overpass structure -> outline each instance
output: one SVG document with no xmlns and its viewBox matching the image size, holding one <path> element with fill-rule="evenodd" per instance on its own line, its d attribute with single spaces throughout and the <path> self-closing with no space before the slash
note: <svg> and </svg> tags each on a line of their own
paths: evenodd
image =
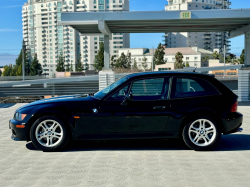
<svg viewBox="0 0 250 187">
<path fill-rule="evenodd" d="M 214 10 L 201 10 L 179 11 L 149 11 L 131 12 L 127 11 L 109 12 L 63 12 L 59 24 L 64 25 L 69 25 L 79 31 L 83 35 L 104 35 L 104 69 L 99 75 L 100 77 L 99 81 L 102 88 L 108 85 L 110 81 L 106 81 L 115 76 L 110 68 L 110 56 L 109 41 L 112 37 L 112 33 L 155 33 L 178 32 L 213 32 L 228 31 L 230 38 L 236 37 L 241 35 L 245 35 L 245 68 L 239 70 L 239 87 L 238 89 L 239 101 L 249 100 L 249 84 L 250 64 L 250 9 L 227 9 L 225 10 L 218 9 Z"/>
</svg>

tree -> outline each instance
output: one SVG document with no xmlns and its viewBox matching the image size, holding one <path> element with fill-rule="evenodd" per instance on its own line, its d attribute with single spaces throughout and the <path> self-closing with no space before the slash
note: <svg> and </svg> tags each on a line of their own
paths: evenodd
<svg viewBox="0 0 250 187">
<path fill-rule="evenodd" d="M 10 76 L 18 76 L 17 71 L 18 71 L 18 67 L 19 66 L 15 65 L 11 68 L 11 71 Z M 22 63 L 20 66 L 22 67 Z M 21 71 L 21 73 L 22 73 L 22 72 Z"/>
<path fill-rule="evenodd" d="M 165 52 L 164 51 L 164 47 L 160 44 L 162 43 L 160 43 L 155 51 L 154 58 L 153 57 L 154 63 L 154 65 L 159 65 L 164 64 L 166 63 L 164 59 Z"/>
<path fill-rule="evenodd" d="M 203 58 L 202 56 L 202 62 L 206 62 L 211 58 L 207 55 L 206 54 Z"/>
<path fill-rule="evenodd" d="M 131 54 L 128 50 L 126 57 L 127 63 L 127 68 L 131 69 L 132 59 L 131 58 Z"/>
<path fill-rule="evenodd" d="M 80 53 L 77 61 L 76 70 L 76 72 L 82 72 L 83 70 L 83 66 L 81 60 L 82 58 Z"/>
<path fill-rule="evenodd" d="M 144 55 L 144 58 L 142 60 L 142 68 L 143 66 L 144 71 L 148 68 L 147 59 Z"/>
<path fill-rule="evenodd" d="M 130 54 L 129 50 L 126 56 L 123 52 L 121 55 L 116 61 L 113 65 L 114 68 L 131 69 L 131 62 L 132 64 L 131 56 L 131 52 Z"/>
<path fill-rule="evenodd" d="M 64 66 L 65 60 L 64 55 L 63 57 L 63 53 L 61 50 L 58 61 L 56 67 L 57 65 L 56 71 L 59 72 L 64 72 L 65 70 Z"/>
<path fill-rule="evenodd" d="M 114 55 L 112 55 L 111 60 L 111 68 L 114 68 Z"/>
<path fill-rule="evenodd" d="M 93 67 L 94 67 L 96 71 L 101 71 L 103 69 L 104 65 L 104 46 L 103 42 L 101 42 L 99 48 L 99 50 L 96 56 L 95 57 L 94 64 L 93 62 Z"/>
<path fill-rule="evenodd" d="M 30 76 L 33 76 L 40 75 L 38 76 L 42 75 L 42 71 L 43 73 L 42 67 L 37 58 L 37 54 L 35 53 L 33 61 L 31 62 L 30 69 Z"/>
<path fill-rule="evenodd" d="M 189 62 L 186 62 L 185 68 L 186 67 L 190 67 Z"/>
<path fill-rule="evenodd" d="M 175 60 L 176 58 L 175 62 L 174 67 L 175 65 L 175 69 L 183 69 L 184 66 L 185 68 L 185 63 L 184 65 L 182 58 L 183 60 L 183 56 L 181 52 L 177 52 L 175 56 Z"/>
<path fill-rule="evenodd" d="M 70 64 L 68 62 L 66 65 L 66 72 L 70 72 Z"/>
<path fill-rule="evenodd" d="M 239 60 L 240 64 L 244 64 L 244 52 L 245 50 L 243 48 L 242 53 L 240 56 L 240 59 Z"/>
<path fill-rule="evenodd" d="M 214 51 L 212 55 L 212 57 L 215 59 L 217 59 L 221 60 L 222 58 L 222 56 L 216 51 Z"/>
<path fill-rule="evenodd" d="M 22 63 L 19 67 L 18 65 L 18 68 L 16 72 L 16 76 L 22 76 Z"/>
<path fill-rule="evenodd" d="M 10 76 L 11 70 L 10 72 L 10 68 L 7 64 L 5 67 L 4 65 L 3 76 Z"/>
<path fill-rule="evenodd" d="M 70 68 L 70 72 L 73 72 L 73 66 L 71 62 Z"/>
<path fill-rule="evenodd" d="M 0 78 L 2 75 L 2 71 L 0 69 Z"/>
<path fill-rule="evenodd" d="M 134 63 L 132 67 L 133 70 L 138 71 L 139 67 L 138 69 L 136 58 L 134 58 Z"/>
</svg>

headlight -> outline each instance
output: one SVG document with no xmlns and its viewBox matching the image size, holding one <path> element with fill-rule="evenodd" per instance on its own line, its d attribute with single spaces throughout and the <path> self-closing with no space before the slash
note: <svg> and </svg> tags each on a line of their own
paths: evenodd
<svg viewBox="0 0 250 187">
<path fill-rule="evenodd" d="M 28 114 L 21 114 L 17 112 L 16 112 L 14 116 L 14 119 L 18 121 L 22 121 L 26 116 Z"/>
</svg>

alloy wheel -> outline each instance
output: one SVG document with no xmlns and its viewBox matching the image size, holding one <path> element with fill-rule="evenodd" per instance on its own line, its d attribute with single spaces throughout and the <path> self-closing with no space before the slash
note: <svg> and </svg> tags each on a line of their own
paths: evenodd
<svg viewBox="0 0 250 187">
<path fill-rule="evenodd" d="M 195 145 L 203 147 L 210 145 L 215 139 L 216 135 L 216 128 L 215 126 L 210 120 L 206 119 L 198 119 L 191 124 L 188 130 L 188 134 L 190 139 Z"/>
<path fill-rule="evenodd" d="M 53 147 L 57 145 L 62 141 L 63 135 L 63 130 L 61 124 L 54 120 L 44 120 L 36 127 L 35 134 L 36 139 L 42 146 L 47 147 Z"/>
</svg>

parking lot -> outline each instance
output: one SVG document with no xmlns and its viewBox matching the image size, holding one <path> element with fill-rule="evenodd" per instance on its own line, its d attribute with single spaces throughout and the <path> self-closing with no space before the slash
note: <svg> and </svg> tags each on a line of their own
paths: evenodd
<svg viewBox="0 0 250 187">
<path fill-rule="evenodd" d="M 139 187 L 144 186 L 226 186 L 249 186 L 250 182 L 250 102 L 248 103 L 241 103 L 238 110 L 244 114 L 243 132 L 231 135 L 222 136 L 221 142 L 219 146 L 216 150 L 208 152 L 196 152 L 187 148 L 181 141 L 171 140 L 166 140 L 162 141 L 156 140 L 151 141 L 147 140 L 141 141 L 117 141 L 95 142 L 82 141 L 74 142 L 61 152 L 56 152 L 50 153 L 39 151 L 29 142 L 15 142 L 10 138 L 11 132 L 8 127 L 8 120 L 13 117 L 14 111 L 23 104 L 0 104 L 0 113 L 1 117 L 0 126 L 0 187 L 10 186 L 21 187 L 32 186 L 112 186 L 114 187 L 133 186 Z"/>
</svg>

